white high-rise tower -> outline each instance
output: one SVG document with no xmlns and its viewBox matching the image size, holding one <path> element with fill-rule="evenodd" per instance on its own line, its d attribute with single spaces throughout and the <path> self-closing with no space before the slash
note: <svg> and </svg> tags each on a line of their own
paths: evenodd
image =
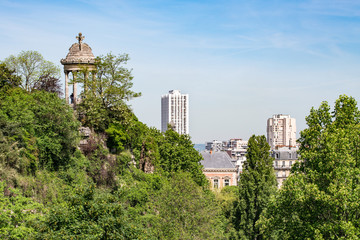
<svg viewBox="0 0 360 240">
<path fill-rule="evenodd" d="M 267 140 L 271 148 L 271 149 L 275 149 L 275 147 L 282 147 L 286 146 L 291 147 L 295 147 L 296 145 L 296 122 L 295 118 L 291 118 L 290 115 L 276 114 L 277 115 L 273 115 L 273 117 L 268 119 L 267 124 Z"/>
<path fill-rule="evenodd" d="M 167 94 L 162 96 L 161 101 L 161 131 L 164 132 L 168 129 L 168 124 L 171 124 L 174 130 L 180 134 L 189 134 L 189 94 L 181 94 L 179 90 L 172 90 Z"/>
</svg>

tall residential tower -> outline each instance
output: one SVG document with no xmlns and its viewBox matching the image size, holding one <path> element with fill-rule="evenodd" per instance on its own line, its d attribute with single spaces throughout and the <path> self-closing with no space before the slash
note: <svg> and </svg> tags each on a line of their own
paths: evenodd
<svg viewBox="0 0 360 240">
<path fill-rule="evenodd" d="M 162 96 L 161 101 L 161 131 L 164 132 L 168 129 L 168 124 L 170 124 L 174 130 L 180 134 L 189 134 L 189 94 L 181 94 L 179 90 L 172 90 L 167 94 Z"/>
<path fill-rule="evenodd" d="M 273 117 L 268 119 L 267 124 L 267 140 L 271 148 L 271 149 L 275 149 L 277 147 L 282 147 L 286 146 L 291 147 L 295 147 L 296 145 L 296 122 L 295 118 L 291 118 L 290 115 L 276 114 L 277 115 L 273 115 Z"/>
</svg>

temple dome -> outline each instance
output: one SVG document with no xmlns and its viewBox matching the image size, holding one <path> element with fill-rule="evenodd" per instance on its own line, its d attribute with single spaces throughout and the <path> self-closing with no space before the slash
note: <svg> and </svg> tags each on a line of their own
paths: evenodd
<svg viewBox="0 0 360 240">
<path fill-rule="evenodd" d="M 74 43 L 70 48 L 68 53 L 65 59 L 61 59 L 61 62 L 63 65 L 68 64 L 73 64 L 80 63 L 78 64 L 85 63 L 95 63 L 95 58 L 92 52 L 92 50 L 88 44 L 84 43 L 78 44 L 80 43 Z"/>
<path fill-rule="evenodd" d="M 69 51 L 65 59 L 61 59 L 61 64 L 64 65 L 64 70 L 67 71 L 76 71 L 80 70 L 84 67 L 85 67 L 89 70 L 95 70 L 95 58 L 92 52 L 92 50 L 88 44 L 82 42 L 85 37 L 80 32 L 79 34 L 76 38 L 78 41 L 78 43 L 74 43 L 69 49 Z"/>
</svg>

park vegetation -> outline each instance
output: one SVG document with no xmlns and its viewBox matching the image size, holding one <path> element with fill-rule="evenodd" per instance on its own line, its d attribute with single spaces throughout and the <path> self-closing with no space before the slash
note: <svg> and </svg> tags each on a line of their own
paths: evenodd
<svg viewBox="0 0 360 240">
<path fill-rule="evenodd" d="M 128 105 L 128 100 L 142 95 L 132 90 L 132 72 L 124 66 L 129 59 L 127 55 L 108 54 L 96 58 L 97 72 L 83 74 L 89 78 L 76 78 L 85 90 L 80 96 L 82 100 L 74 110 L 60 98 L 59 69 L 35 51 L 23 51 L 17 56 L 10 56 L 0 63 L 0 239 L 357 239 L 360 235 L 360 186 L 360 113 L 353 98 L 343 95 L 335 103 L 334 112 L 325 101 L 317 110 L 313 108 L 307 118 L 308 128 L 303 131 L 299 140 L 301 161 L 292 168 L 292 174 L 278 191 L 268 145 L 264 136 L 252 136 L 249 140 L 247 159 L 238 186 L 225 187 L 221 192 L 212 191 L 199 163 L 201 156 L 194 148 L 189 136 L 178 134 L 170 129 L 164 133 L 139 121 Z M 80 140 L 85 138 L 79 132 L 80 126 L 89 128 L 91 132 L 86 144 L 80 145 Z"/>
</svg>

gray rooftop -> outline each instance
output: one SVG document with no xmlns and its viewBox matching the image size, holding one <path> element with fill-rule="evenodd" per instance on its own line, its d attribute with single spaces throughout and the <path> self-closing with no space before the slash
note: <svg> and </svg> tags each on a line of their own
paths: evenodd
<svg viewBox="0 0 360 240">
<path fill-rule="evenodd" d="M 210 152 L 204 151 L 200 153 L 201 154 L 204 160 L 201 160 L 200 162 L 204 167 L 204 169 L 235 169 L 235 165 L 233 164 L 229 155 L 225 152 L 213 152 L 211 155 Z"/>
<path fill-rule="evenodd" d="M 280 150 L 274 150 L 271 152 L 271 156 L 275 158 L 275 160 L 297 160 L 298 158 L 297 150 L 295 149 L 291 149 L 285 150 L 287 149 L 282 149 Z"/>
</svg>

